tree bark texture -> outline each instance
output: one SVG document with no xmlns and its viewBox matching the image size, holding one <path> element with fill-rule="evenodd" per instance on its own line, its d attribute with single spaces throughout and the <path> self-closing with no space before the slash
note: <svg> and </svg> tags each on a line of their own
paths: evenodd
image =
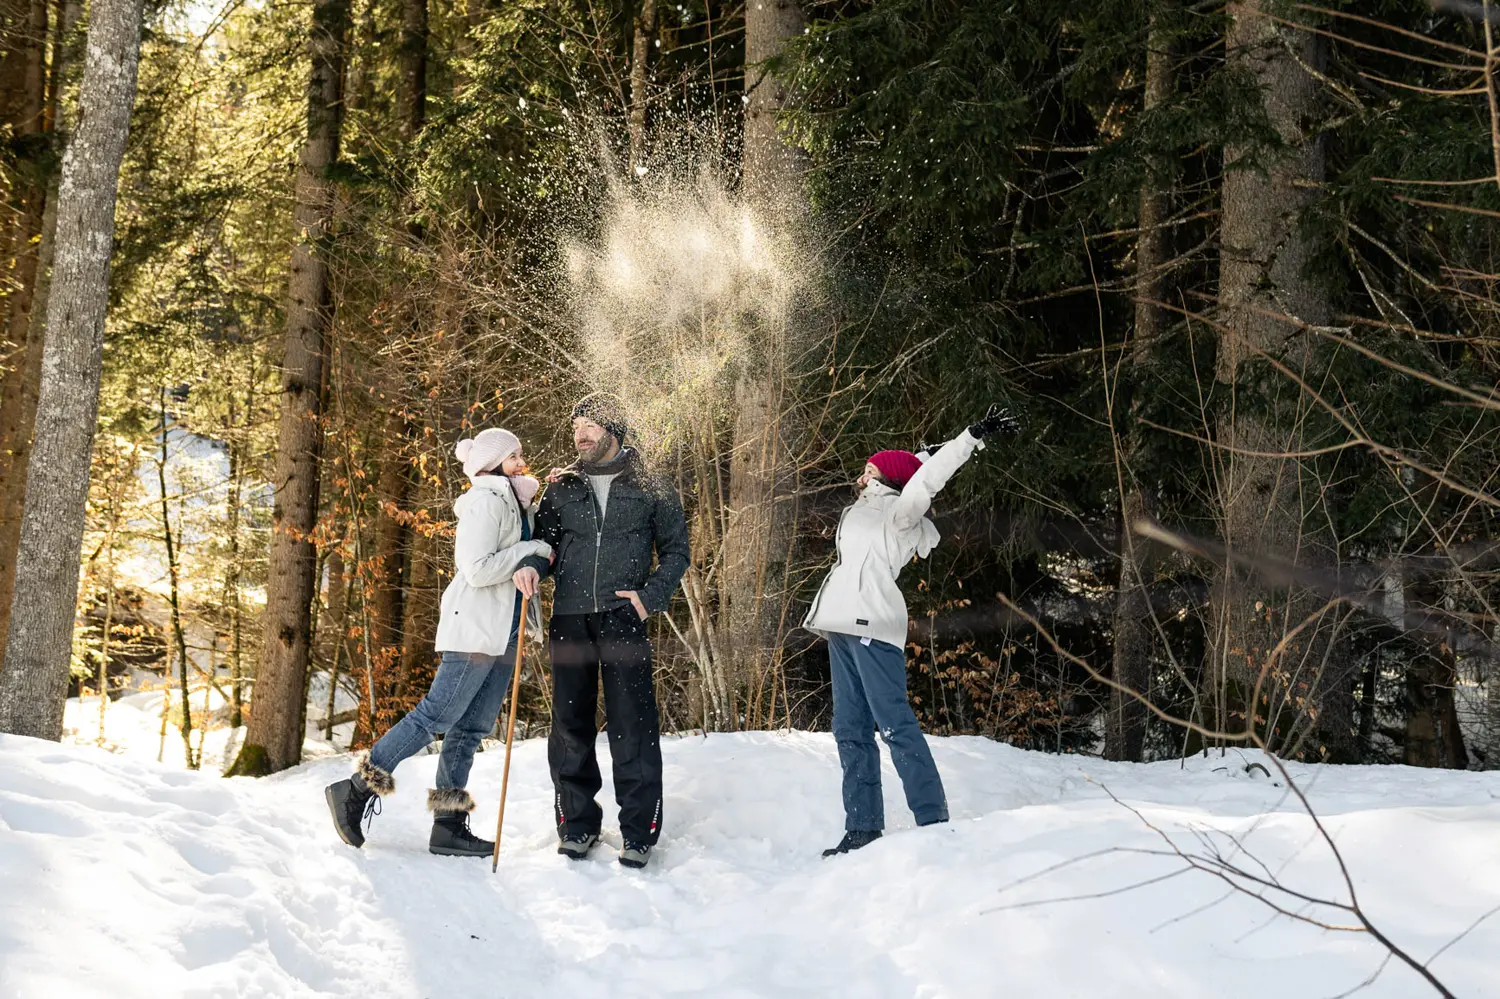
<svg viewBox="0 0 1500 999">
<path fill-rule="evenodd" d="M 308 45 L 311 64 L 306 91 L 307 131 L 295 182 L 295 218 L 300 237 L 291 257 L 274 491 L 263 648 L 256 676 L 245 743 L 232 771 L 250 774 L 279 771 L 299 762 L 303 739 L 302 702 L 309 657 L 311 614 L 317 559 L 312 537 L 318 511 L 323 371 L 326 335 L 332 319 L 327 254 L 335 192 L 328 172 L 340 154 L 342 61 L 349 17 L 349 0 L 316 0 Z"/>
<path fill-rule="evenodd" d="M 47 78 L 43 67 L 48 17 L 45 0 L 30 0 L 13 47 L 7 46 L 6 61 L 14 60 L 13 73 L 5 85 L 7 128 L 18 155 L 8 164 L 10 196 L 6 214 L 9 271 L 3 282 L 3 343 L 0 347 L 0 647 L 7 632 L 40 373 L 42 326 L 37 304 L 45 308 L 45 291 L 38 286 L 51 249 L 46 230 L 55 227 L 55 206 L 57 182 L 55 171 L 49 169 L 53 144 L 46 133 Z M 62 70 L 65 47 L 57 45 L 52 78 Z"/>
<path fill-rule="evenodd" d="M 795 0 L 751 0 L 745 11 L 745 76 L 746 98 L 742 166 L 742 188 L 747 201 L 774 210 L 797 209 L 803 197 L 802 184 L 807 165 L 805 154 L 782 140 L 777 120 L 786 100 L 786 85 L 767 69 L 766 62 L 778 55 L 786 40 L 803 35 L 806 21 L 801 5 Z"/>
<path fill-rule="evenodd" d="M 386 443 L 381 453 L 376 486 L 375 553 L 371 568 L 371 620 L 370 651 L 377 664 L 379 678 L 377 689 L 382 702 L 387 702 L 398 686 L 402 644 L 403 602 L 410 531 L 404 519 L 410 504 L 410 480 L 406 459 L 410 428 L 399 414 L 388 416 Z M 382 733 L 396 720 L 391 715 L 392 705 L 382 704 L 375 732 Z"/>
<path fill-rule="evenodd" d="M 409 552 L 409 579 L 404 596 L 401 657 L 397 694 L 398 710 L 403 712 L 413 707 L 426 690 L 435 673 L 438 656 L 434 650 L 435 636 L 440 614 L 440 603 L 444 583 L 440 572 L 442 556 L 436 537 L 424 531 L 412 530 Z M 431 509 L 437 505 L 436 498 L 428 494 L 418 507 Z"/>
<path fill-rule="evenodd" d="M 760 346 L 760 356 L 748 359 L 734 390 L 735 416 L 729 466 L 729 521 L 720 562 L 720 630 L 726 633 L 739 689 L 759 690 L 777 654 L 787 595 L 784 582 L 792 548 L 794 461 L 789 449 L 786 398 L 789 330 L 771 330 Z M 742 165 L 742 197 L 766 225 L 784 225 L 799 217 L 805 207 L 805 156 L 784 142 L 776 124 L 786 96 L 784 84 L 765 65 L 789 39 L 802 35 L 806 19 L 800 4 L 787 0 L 767 0 L 746 6 L 746 111 Z"/>
<path fill-rule="evenodd" d="M 1449 628 L 1440 641 L 1434 643 L 1431 635 L 1420 634 L 1415 636 L 1423 648 L 1406 663 L 1406 719 L 1403 748 L 1403 762 L 1411 766 L 1464 769 L 1468 767 L 1468 757 L 1457 714 L 1456 690 L 1458 675 L 1455 648 L 1456 635 Z M 1453 607 L 1444 579 L 1414 574 L 1406 579 L 1403 608 L 1414 608 L 1430 620 L 1446 619 Z"/>
<path fill-rule="evenodd" d="M 1208 716 L 1227 729 L 1240 729 L 1249 715 L 1274 749 L 1324 748 L 1330 760 L 1351 761 L 1357 757 L 1352 676 L 1337 633 L 1345 614 L 1339 606 L 1322 613 L 1323 597 L 1299 586 L 1274 584 L 1254 569 L 1258 556 L 1272 556 L 1301 567 L 1324 568 L 1336 565 L 1339 554 L 1312 465 L 1274 455 L 1300 449 L 1305 444 L 1293 416 L 1305 407 L 1295 382 L 1268 368 L 1261 358 L 1269 354 L 1299 372 L 1312 361 L 1310 336 L 1295 323 L 1325 323 L 1330 309 L 1322 289 L 1305 272 L 1311 249 L 1298 219 L 1324 177 L 1324 148 L 1317 128 L 1321 106 L 1317 80 L 1309 73 L 1323 64 L 1322 44 L 1316 34 L 1272 20 L 1268 0 L 1250 0 L 1230 6 L 1229 65 L 1260 88 L 1267 116 L 1286 146 L 1262 168 L 1241 163 L 1253 150 L 1226 148 L 1222 201 L 1220 312 L 1225 328 L 1218 347 L 1218 381 L 1229 390 L 1230 408 L 1219 427 L 1218 486 L 1224 538 L 1234 557 L 1215 583 L 1211 604 L 1212 710 Z M 1303 629 L 1276 654 L 1277 643 L 1306 621 Z M 1263 677 L 1259 704 L 1249 703 L 1258 676 Z"/>
<path fill-rule="evenodd" d="M 22 527 L 5 667 L 0 673 L 0 731 L 52 739 L 60 738 L 79 579 L 79 561 L 97 416 L 103 337 L 118 177 L 136 91 L 142 0 L 97 0 L 92 9 L 77 128 L 64 157 L 60 187 L 53 286 L 49 301 L 30 481 Z"/>
<path fill-rule="evenodd" d="M 424 127 L 427 89 L 428 33 L 428 0 L 402 0 L 402 17 L 399 54 L 401 84 L 399 89 L 401 134 L 404 144 L 409 148 Z"/>
<path fill-rule="evenodd" d="M 1136 250 L 1136 294 L 1134 334 L 1123 383 L 1129 396 L 1116 400 L 1117 412 L 1123 408 L 1128 423 L 1119 439 L 1122 455 L 1118 593 L 1113 625 L 1113 675 L 1117 683 L 1145 698 L 1150 695 L 1153 628 L 1149 600 L 1149 566 L 1144 563 L 1132 524 L 1155 513 L 1150 487 L 1135 476 L 1144 448 L 1140 422 L 1142 391 L 1152 354 L 1167 325 L 1167 316 L 1159 306 L 1167 286 L 1163 269 L 1170 256 L 1165 223 L 1170 211 L 1169 177 L 1154 169 L 1140 192 L 1139 234 Z M 1105 726 L 1105 758 L 1140 762 L 1144 747 L 1147 713 L 1143 702 L 1119 690 L 1112 690 Z M 1144 108 L 1148 112 L 1168 101 L 1174 89 L 1173 58 L 1159 15 L 1153 15 L 1147 43 Z"/>
<path fill-rule="evenodd" d="M 639 8 L 635 16 L 630 81 L 631 85 L 630 104 L 630 168 L 634 174 L 642 169 L 646 154 L 646 135 L 650 55 L 653 41 L 656 35 L 657 0 L 639 0 Z"/>
</svg>

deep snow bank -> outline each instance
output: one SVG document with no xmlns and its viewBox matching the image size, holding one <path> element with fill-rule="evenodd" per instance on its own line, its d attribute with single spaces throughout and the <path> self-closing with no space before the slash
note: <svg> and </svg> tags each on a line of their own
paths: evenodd
<svg viewBox="0 0 1500 999">
<path fill-rule="evenodd" d="M 1311 893 L 1338 891 L 1337 870 L 1306 819 L 1270 780 L 1244 772 L 1240 755 L 1142 767 L 1028 753 L 974 738 L 934 739 L 956 821 L 914 831 L 887 761 L 887 810 L 894 834 L 858 854 L 823 862 L 817 853 L 841 834 L 836 751 L 828 734 L 791 733 L 668 740 L 666 837 L 649 871 L 629 872 L 614 862 L 618 833 L 585 864 L 554 855 L 544 744 L 517 747 L 500 875 L 485 862 L 428 856 L 423 803 L 436 758 L 408 760 L 363 852 L 342 845 L 330 828 L 320 789 L 347 771 L 348 758 L 321 760 L 267 781 L 227 780 L 86 749 L 0 736 L 0 997 L 304 996 L 483 997 L 631 996 L 806 997 L 1328 997 L 1353 987 L 1379 967 L 1384 954 L 1368 936 L 1329 932 L 1277 918 L 1203 874 L 1188 874 L 1108 897 L 1016 907 L 1020 903 L 1102 893 L 1174 871 L 1175 858 L 1110 852 L 1016 884 L 1033 873 L 1114 847 L 1160 849 L 1144 817 L 1194 849 L 1194 830 L 1227 830 L 1286 884 Z M 1296 768 L 1352 866 L 1362 901 L 1381 928 L 1424 960 L 1500 901 L 1500 775 L 1385 768 Z M 1432 967 L 1460 996 L 1500 995 L 1500 915 L 1445 951 Z M 502 753 L 484 753 L 475 764 L 476 829 L 492 834 Z M 1427 995 L 1415 974 L 1392 963 L 1364 997 Z M 1101 784 L 1140 811 L 1140 818 L 1105 795 Z"/>
</svg>

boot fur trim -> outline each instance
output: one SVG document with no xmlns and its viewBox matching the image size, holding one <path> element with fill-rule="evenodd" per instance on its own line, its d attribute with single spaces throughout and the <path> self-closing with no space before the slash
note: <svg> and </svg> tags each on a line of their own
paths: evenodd
<svg viewBox="0 0 1500 999">
<path fill-rule="evenodd" d="M 429 790 L 427 804 L 429 810 L 435 812 L 450 812 L 471 813 L 475 808 L 475 803 L 471 795 L 466 789 L 458 788 L 435 788 Z"/>
<path fill-rule="evenodd" d="M 371 763 L 367 753 L 358 760 L 357 772 L 369 789 L 377 795 L 384 797 L 395 792 L 395 782 L 392 774 Z"/>
</svg>

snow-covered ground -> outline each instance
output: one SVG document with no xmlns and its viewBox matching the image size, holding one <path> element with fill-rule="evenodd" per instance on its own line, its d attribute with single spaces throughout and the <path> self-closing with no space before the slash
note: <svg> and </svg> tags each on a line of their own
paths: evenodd
<svg viewBox="0 0 1500 999">
<path fill-rule="evenodd" d="M 502 863 L 428 856 L 423 790 L 433 782 L 434 756 L 407 761 L 363 851 L 344 846 L 331 830 L 321 788 L 349 770 L 348 757 L 323 758 L 262 782 L 193 773 L 132 755 L 0 736 L 0 997 L 222 996 L 483 997 L 632 996 L 795 997 L 1330 997 L 1353 988 L 1380 968 L 1385 954 L 1368 935 L 1328 931 L 1282 918 L 1199 872 L 1107 894 L 1179 869 L 1177 858 L 1121 851 L 1161 849 L 1148 820 L 1193 852 L 1210 829 L 1238 836 L 1245 863 L 1304 893 L 1342 895 L 1336 867 L 1305 814 L 1239 754 L 1144 767 L 1030 753 L 974 738 L 933 739 L 956 821 L 915 831 L 887 762 L 888 837 L 858 853 L 824 862 L 817 850 L 837 840 L 841 825 L 835 745 L 826 733 L 691 736 L 666 741 L 666 836 L 649 870 L 633 873 L 614 862 L 619 835 L 606 824 L 608 847 L 579 865 L 555 856 L 544 743 L 517 746 Z M 1345 854 L 1367 913 L 1381 930 L 1424 962 L 1500 903 L 1500 774 L 1367 767 L 1323 768 L 1294 768 Z M 1443 951 L 1431 967 L 1459 997 L 1500 996 L 1500 914 Z M 493 831 L 503 753 L 481 753 L 474 772 L 478 831 Z M 1361 996 L 1408 997 L 1432 994 L 1414 972 L 1393 962 Z M 1348 917 L 1307 909 L 1335 923 Z"/>
</svg>

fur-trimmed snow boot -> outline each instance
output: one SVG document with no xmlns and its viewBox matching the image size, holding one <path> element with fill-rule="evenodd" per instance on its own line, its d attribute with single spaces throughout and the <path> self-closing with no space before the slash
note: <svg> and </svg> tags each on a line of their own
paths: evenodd
<svg viewBox="0 0 1500 999">
<path fill-rule="evenodd" d="M 495 844 L 473 834 L 469 827 L 469 817 L 475 806 L 472 796 L 464 788 L 441 788 L 428 791 L 428 807 L 433 812 L 434 822 L 429 841 L 429 852 L 433 855 L 487 857 L 492 856 Z"/>
<path fill-rule="evenodd" d="M 362 847 L 365 838 L 361 825 L 368 825 L 380 811 L 380 798 L 395 791 L 394 779 L 390 773 L 370 763 L 367 756 L 360 759 L 355 775 L 330 785 L 325 790 L 325 797 L 337 831 L 345 843 L 357 848 Z"/>
</svg>

